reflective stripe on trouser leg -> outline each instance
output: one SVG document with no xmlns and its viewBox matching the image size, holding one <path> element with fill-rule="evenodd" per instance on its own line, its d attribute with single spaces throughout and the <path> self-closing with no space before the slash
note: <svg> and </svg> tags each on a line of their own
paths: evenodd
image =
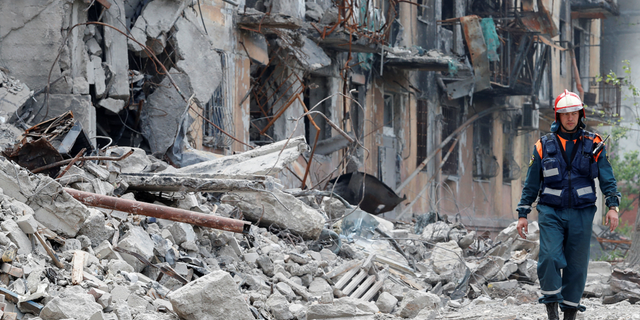
<svg viewBox="0 0 640 320">
<path fill-rule="evenodd" d="M 590 251 L 590 242 L 592 231 L 592 222 L 597 207 L 594 206 L 582 209 L 572 209 L 564 210 L 562 219 L 565 221 L 566 235 L 566 242 L 564 250 L 567 265 L 563 272 L 562 291 L 563 301 L 560 307 L 578 308 L 586 282 Z"/>
<path fill-rule="evenodd" d="M 539 204 L 537 207 L 539 214 L 538 220 L 540 229 L 540 249 L 537 270 L 541 288 L 543 295 L 539 300 L 540 303 L 562 302 L 563 298 L 561 291 L 562 283 L 561 269 L 566 268 L 566 262 L 563 250 L 564 228 L 563 221 L 554 208 Z"/>
</svg>

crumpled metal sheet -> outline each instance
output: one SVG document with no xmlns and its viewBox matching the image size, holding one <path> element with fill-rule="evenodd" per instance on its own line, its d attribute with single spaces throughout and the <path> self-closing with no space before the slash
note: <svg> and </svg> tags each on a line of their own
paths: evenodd
<svg viewBox="0 0 640 320">
<path fill-rule="evenodd" d="M 460 20 L 467 45 L 470 53 L 475 75 L 475 92 L 476 92 L 491 88 L 490 78 L 491 74 L 487 52 L 487 48 L 481 26 L 481 18 L 475 15 L 461 17 Z"/>
<path fill-rule="evenodd" d="M 343 198 L 352 205 L 356 205 L 360 204 L 360 208 L 364 211 L 373 214 L 379 214 L 393 210 L 399 204 L 406 199 L 406 196 L 402 198 L 397 195 L 394 191 L 381 181 L 371 175 L 360 172 L 354 172 L 339 176 L 338 178 L 331 180 L 327 190 L 332 190 Z M 362 193 L 363 187 L 364 182 L 364 196 Z M 335 189 L 333 189 L 333 184 L 335 184 Z"/>
<path fill-rule="evenodd" d="M 519 19 L 525 27 L 531 31 L 538 32 L 549 35 L 552 38 L 559 35 L 559 30 L 552 18 L 552 16 L 541 0 L 537 0 L 537 12 L 533 4 L 533 0 L 523 1 L 523 7 L 525 11 L 519 14 Z"/>
</svg>

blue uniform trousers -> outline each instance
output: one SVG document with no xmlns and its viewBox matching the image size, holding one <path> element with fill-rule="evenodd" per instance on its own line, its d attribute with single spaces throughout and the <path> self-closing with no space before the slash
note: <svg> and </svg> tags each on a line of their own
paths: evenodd
<svg viewBox="0 0 640 320">
<path fill-rule="evenodd" d="M 595 205 L 581 209 L 555 209 L 551 207 L 539 204 L 537 208 L 539 215 L 540 239 L 540 249 L 537 270 L 543 296 L 539 298 L 539 303 L 559 302 L 562 310 L 569 308 L 576 308 L 584 312 L 585 307 L 579 304 L 585 286 L 589 261 L 590 241 L 592 230 L 592 223 L 596 209 Z"/>
</svg>

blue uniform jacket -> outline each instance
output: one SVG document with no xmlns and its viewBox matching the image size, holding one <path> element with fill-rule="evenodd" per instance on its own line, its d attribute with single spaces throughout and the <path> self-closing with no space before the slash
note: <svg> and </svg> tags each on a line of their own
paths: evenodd
<svg viewBox="0 0 640 320">
<path fill-rule="evenodd" d="M 522 196 L 517 208 L 518 218 L 526 218 L 531 209 L 531 204 L 537 199 L 539 195 L 543 177 L 541 160 L 542 156 L 541 143 L 539 139 L 535 146 L 522 193 Z M 598 180 L 599 178 L 600 188 L 605 197 L 605 203 L 607 207 L 618 206 L 620 194 L 617 190 L 617 183 L 613 173 L 611 165 L 608 160 L 606 154 L 606 148 L 603 148 L 601 152 L 594 157 L 597 163 L 599 171 Z M 571 150 L 575 144 L 572 138 L 579 136 L 579 134 L 572 135 L 565 133 L 559 133 L 559 136 L 566 153 L 571 154 Z M 603 140 L 598 135 L 594 141 L 594 145 Z"/>
</svg>

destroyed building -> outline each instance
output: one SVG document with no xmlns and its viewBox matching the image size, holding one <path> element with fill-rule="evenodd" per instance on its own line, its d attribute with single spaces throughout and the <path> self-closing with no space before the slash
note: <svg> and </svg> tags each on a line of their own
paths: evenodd
<svg viewBox="0 0 640 320">
<path fill-rule="evenodd" d="M 616 1 L 578 0 L 374 0 L 368 1 L 222 0 L 6 0 L 0 2 L 0 141 L 5 159 L 0 160 L 3 219 L 0 244 L 4 249 L 0 290 L 17 309 L 4 310 L 8 316 L 39 315 L 43 319 L 85 318 L 90 319 L 299 319 L 358 318 L 383 313 L 403 318 L 434 317 L 447 308 L 458 309 L 509 296 L 519 303 L 536 301 L 536 288 L 526 283 L 536 283 L 537 228 L 532 222 L 528 241 L 518 240 L 513 222 L 533 144 L 553 121 L 553 97 L 566 88 L 579 92 L 589 107 L 589 126 L 619 116 L 620 87 L 593 81 L 599 73 L 601 20 L 618 13 Z M 633 271 L 619 269 L 611 286 L 609 264 L 595 264 L 589 295 L 614 302 L 637 299 Z M 203 306 L 192 301 L 202 295 L 221 304 Z"/>
<path fill-rule="evenodd" d="M 13 122 L 33 124 L 71 109 L 96 148 L 108 144 L 138 146 L 180 167 L 302 135 L 312 148 L 277 174 L 286 187 L 326 188 L 330 180 L 347 173 L 362 172 L 379 179 L 404 201 L 383 215 L 393 219 L 429 212 L 458 215 L 466 224 L 492 233 L 506 227 L 513 218 L 532 145 L 552 119 L 552 98 L 565 88 L 580 92 L 588 105 L 608 118 L 619 115 L 619 88 L 592 81 L 599 73 L 600 20 L 618 13 L 615 1 L 550 1 L 428 0 L 413 2 L 382 1 L 247 1 L 53 1 L 37 2 L 15 15 L 12 8 L 24 2 L 4 1 L 1 63 L 8 76 L 18 75 L 26 89 L 10 101 Z M 594 112 L 592 125 L 604 116 Z"/>
</svg>

